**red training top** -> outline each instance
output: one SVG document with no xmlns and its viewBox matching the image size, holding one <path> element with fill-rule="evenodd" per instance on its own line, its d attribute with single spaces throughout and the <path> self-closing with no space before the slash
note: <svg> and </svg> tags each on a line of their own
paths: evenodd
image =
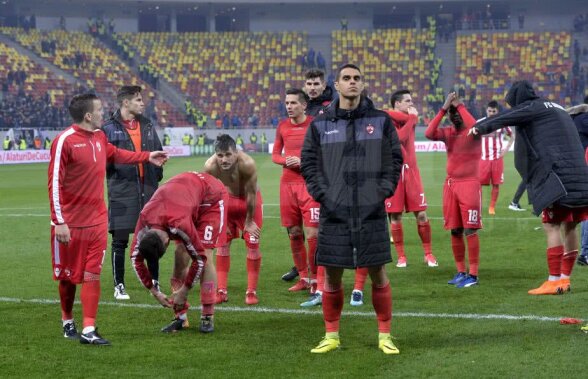
<svg viewBox="0 0 588 379">
<path fill-rule="evenodd" d="M 481 139 L 473 136 L 467 136 L 468 132 L 476 122 L 476 121 L 467 110 L 463 104 L 457 106 L 457 110 L 463 121 L 463 127 L 459 130 L 454 127 L 438 128 L 441 121 L 447 112 L 442 108 L 429 125 L 425 133 L 426 138 L 431 140 L 442 141 L 445 143 L 447 151 L 447 177 L 457 179 L 474 179 L 478 180 L 479 174 L 479 162 L 481 158 Z"/>
<path fill-rule="evenodd" d="M 283 171 L 281 180 L 285 182 L 305 182 L 300 172 L 300 167 L 286 167 L 286 156 L 292 156 L 301 157 L 301 151 L 306 133 L 309 126 L 313 119 L 311 116 L 306 116 L 306 120 L 300 124 L 293 124 L 290 118 L 281 121 L 277 129 L 272 154 L 272 162 L 283 166 Z"/>
<path fill-rule="evenodd" d="M 52 143 L 48 173 L 48 189 L 51 212 L 51 220 L 53 225 L 66 224 L 70 227 L 86 227 L 107 223 L 107 211 L 104 198 L 104 180 L 107 162 L 136 164 L 149 161 L 149 152 L 133 152 L 117 148 L 109 143 L 103 131 L 97 130 L 92 132 L 85 130 L 74 124 L 59 134 Z"/>
</svg>

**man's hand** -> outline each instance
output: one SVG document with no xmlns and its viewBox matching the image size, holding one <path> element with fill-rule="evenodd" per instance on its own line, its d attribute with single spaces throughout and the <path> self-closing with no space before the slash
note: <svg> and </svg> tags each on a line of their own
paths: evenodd
<svg viewBox="0 0 588 379">
<path fill-rule="evenodd" d="M 450 92 L 452 93 L 449 93 L 442 107 L 446 112 L 452 104 L 452 103 L 457 97 L 456 93 L 454 92 Z"/>
<path fill-rule="evenodd" d="M 416 108 L 412 106 L 408 108 L 407 112 L 409 115 L 413 115 L 418 117 L 418 113 L 419 114 Z"/>
<path fill-rule="evenodd" d="M 508 149 L 502 149 L 498 155 L 498 158 L 501 158 L 505 156 L 505 155 L 508 151 Z"/>
<path fill-rule="evenodd" d="M 253 220 L 246 220 L 244 228 L 244 231 L 249 233 L 249 234 L 257 239 L 259 239 L 261 230 Z"/>
<path fill-rule="evenodd" d="M 479 130 L 478 132 L 477 128 L 473 127 L 468 131 L 468 136 L 472 135 L 475 136 L 479 134 Z"/>
<path fill-rule="evenodd" d="M 152 294 L 164 308 L 171 308 L 172 304 L 165 294 L 156 289 L 155 286 L 150 289 L 150 291 Z"/>
<path fill-rule="evenodd" d="M 301 161 L 299 157 L 293 156 L 286 156 L 286 167 L 292 168 L 295 167 L 300 167 L 300 165 Z"/>
<path fill-rule="evenodd" d="M 156 166 L 161 167 L 168 159 L 168 153 L 164 151 L 152 151 L 154 152 L 150 152 L 149 158 L 149 162 L 155 165 Z"/>
<path fill-rule="evenodd" d="M 59 224 L 61 225 L 56 225 L 54 230 L 57 241 L 64 244 L 68 244 L 71 239 L 70 231 L 68 225 L 66 224 Z"/>
<path fill-rule="evenodd" d="M 173 293 L 171 301 L 173 302 L 173 306 L 174 310 L 178 311 L 183 309 L 185 305 L 187 299 L 188 289 L 184 284 L 180 289 Z"/>
</svg>

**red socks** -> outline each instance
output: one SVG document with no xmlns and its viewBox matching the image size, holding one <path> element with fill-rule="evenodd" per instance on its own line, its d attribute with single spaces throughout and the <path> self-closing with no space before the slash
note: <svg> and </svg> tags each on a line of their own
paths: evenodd
<svg viewBox="0 0 588 379">
<path fill-rule="evenodd" d="M 207 282 L 202 282 L 200 289 L 200 299 L 202 306 L 202 315 L 214 315 L 215 293 L 215 288 L 214 281 L 209 281 Z"/>
<path fill-rule="evenodd" d="M 381 287 L 375 286 L 377 285 L 372 285 L 372 302 L 374 309 L 376 313 L 378 324 L 378 329 L 380 333 L 390 333 L 391 326 L 392 310 L 392 304 L 391 287 L 389 281 L 385 286 Z"/>
<path fill-rule="evenodd" d="M 465 263 L 465 245 L 462 234 L 458 235 L 451 234 L 451 244 L 455 262 L 456 263 L 457 271 L 465 273 L 466 272 Z"/>
<path fill-rule="evenodd" d="M 479 254 L 480 250 L 479 245 L 479 238 L 477 233 L 468 235 L 466 238 L 468 245 L 469 273 L 469 274 L 474 276 L 478 276 L 479 258 Z"/>
<path fill-rule="evenodd" d="M 83 327 L 94 326 L 97 313 L 100 294 L 100 284 L 99 275 L 91 274 L 92 278 L 87 277 L 89 273 L 85 273 L 80 296 L 82 305 L 83 323 Z"/>
<path fill-rule="evenodd" d="M 562 245 L 550 248 L 547 249 L 547 258 L 549 273 L 549 275 L 554 276 L 560 276 L 562 272 L 562 260 L 564 251 L 564 247 Z"/>
<path fill-rule="evenodd" d="M 59 287 L 58 285 L 61 306 L 62 320 L 69 320 L 73 319 L 73 306 L 75 298 L 76 289 L 76 285 L 68 281 L 63 281 L 59 281 Z"/>
<path fill-rule="evenodd" d="M 308 264 L 310 268 L 311 275 L 311 279 L 316 279 L 317 275 L 317 267 L 315 263 L 315 258 L 317 246 L 317 237 L 307 238 L 308 248 Z"/>
<path fill-rule="evenodd" d="M 419 236 L 422 242 L 422 244 L 425 254 L 432 254 L 431 241 L 431 229 L 429 221 L 428 220 L 425 222 L 417 222 L 417 227 Z"/>
<path fill-rule="evenodd" d="M 390 225 L 390 229 L 392 237 L 394 241 L 394 244 L 398 257 L 404 257 L 405 255 L 403 237 L 403 228 L 401 223 L 391 223 Z"/>
<path fill-rule="evenodd" d="M 332 332 L 339 332 L 339 323 L 344 301 L 344 295 L 343 288 L 339 287 L 337 290 L 325 289 L 322 296 L 323 314 L 324 319 L 327 333 Z"/>
<path fill-rule="evenodd" d="M 222 289 L 226 290 L 228 285 L 228 275 L 230 268 L 230 255 L 220 255 L 216 254 L 216 266 L 218 285 L 218 289 Z"/>
<path fill-rule="evenodd" d="M 499 195 L 499 186 L 497 185 L 492 185 L 491 191 L 491 195 L 490 208 L 495 208 L 496 203 Z"/>
<path fill-rule="evenodd" d="M 572 271 L 579 251 L 575 250 L 563 254 L 561 270 L 561 275 L 571 276 Z"/>
<path fill-rule="evenodd" d="M 248 284 L 247 291 L 256 291 L 257 286 L 259 277 L 261 261 L 261 256 L 257 259 L 252 259 L 247 256 L 246 270 L 247 268 L 247 278 L 248 278 L 247 282 Z"/>
<path fill-rule="evenodd" d="M 290 236 L 290 244 L 294 263 L 299 273 L 301 279 L 304 278 L 308 278 L 307 254 L 303 236 L 299 235 L 297 236 Z"/>
<path fill-rule="evenodd" d="M 325 291 L 324 290 L 325 276 L 325 270 L 324 266 L 317 266 L 317 290 L 321 292 Z"/>
<path fill-rule="evenodd" d="M 354 290 L 358 290 L 363 291 L 368 274 L 368 268 L 357 268 L 355 271 L 355 275 Z"/>
</svg>

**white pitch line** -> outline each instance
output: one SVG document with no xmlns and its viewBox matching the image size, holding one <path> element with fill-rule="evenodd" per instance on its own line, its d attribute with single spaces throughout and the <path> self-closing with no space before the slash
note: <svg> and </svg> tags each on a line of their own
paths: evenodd
<svg viewBox="0 0 588 379">
<path fill-rule="evenodd" d="M 392 317 L 422 318 L 459 319 L 482 320 L 532 321 L 549 322 L 559 322 L 562 317 L 555 317 L 532 315 L 485 314 L 465 314 L 409 312 L 394 312 Z M 219 312 L 271 313 L 277 314 L 304 315 L 323 315 L 321 310 L 292 309 L 282 308 L 253 307 L 215 306 Z M 60 300 L 48 299 L 24 299 L 4 297 L 0 297 L 0 302 L 9 303 L 58 304 Z M 100 302 L 100 305 L 124 308 L 155 309 L 161 309 L 161 306 L 154 304 L 143 304 L 129 303 L 107 302 Z M 374 317 L 375 312 L 344 311 L 343 316 Z M 193 306 L 189 308 L 196 311 L 201 308 Z M 79 304 L 78 300 L 75 304 Z"/>
</svg>

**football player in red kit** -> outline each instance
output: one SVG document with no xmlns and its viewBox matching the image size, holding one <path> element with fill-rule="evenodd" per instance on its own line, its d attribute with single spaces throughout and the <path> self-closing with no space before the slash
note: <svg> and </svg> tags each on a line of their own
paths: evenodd
<svg viewBox="0 0 588 379">
<path fill-rule="evenodd" d="M 187 327 L 188 293 L 196 279 L 200 281 L 200 298 L 202 306 L 202 313 L 200 323 L 200 332 L 209 333 L 214 330 L 214 308 L 216 289 L 216 274 L 212 257 L 212 250 L 216 246 L 219 236 L 223 235 L 225 226 L 225 203 L 228 195 L 222 183 L 210 175 L 196 172 L 187 172 L 175 176 L 159 188 L 141 212 L 135 231 L 131 252 L 131 257 L 135 271 L 141 282 L 164 307 L 174 307 L 175 317 L 172 323 L 162 329 L 163 332 L 175 332 Z M 149 263 L 149 267 L 156 267 L 158 261 L 165 252 L 171 238 L 193 260 L 189 267 L 175 265 L 171 280 L 173 293 L 171 300 L 161 292 L 158 283 L 154 281 L 145 262 Z"/>
<path fill-rule="evenodd" d="M 432 253 L 431 242 L 431 230 L 429 221 L 426 213 L 427 205 L 419 169 L 417 164 L 415 146 L 415 129 L 418 117 L 418 113 L 413 102 L 410 91 L 406 90 L 399 90 L 392 94 L 390 101 L 393 108 L 389 113 L 396 127 L 402 146 L 404 163 L 400 181 L 394 195 L 386 200 L 386 209 L 391 222 L 390 229 L 398 256 L 397 267 L 407 267 L 407 260 L 404 250 L 402 216 L 402 212 L 413 212 L 417 220 L 417 227 L 424 251 L 424 262 L 430 267 L 438 267 L 438 262 Z"/>
<path fill-rule="evenodd" d="M 285 103 L 288 114 L 288 118 L 280 122 L 277 129 L 272 155 L 272 161 L 284 167 L 280 182 L 280 210 L 282 225 L 287 228 L 294 262 L 300 278 L 296 284 L 288 289 L 292 291 L 311 290 L 311 298 L 300 305 L 309 306 L 321 304 L 322 298 L 321 291 L 317 281 L 317 268 L 315 262 L 320 205 L 308 193 L 305 182 L 300 172 L 300 155 L 306 132 L 313 118 L 304 114 L 308 103 L 308 96 L 300 89 L 287 89 Z M 305 245 L 305 238 L 308 245 L 308 251 Z M 325 275 L 320 275 L 321 280 Z"/>
<path fill-rule="evenodd" d="M 429 125 L 425 133 L 426 138 L 437 141 L 444 141 L 447 151 L 447 174 L 443 191 L 443 212 L 445 223 L 445 229 L 451 230 L 451 244 L 458 273 L 447 284 L 455 285 L 458 289 L 478 285 L 479 245 L 477 230 L 482 228 L 481 213 L 481 188 L 479 180 L 479 163 L 481 155 L 481 140 L 467 134 L 476 121 L 458 99 L 456 94 L 452 91 L 447 97 L 441 109 Z M 445 128 L 438 128 L 445 114 L 449 114 L 449 118 L 453 126 Z M 464 233 L 466 237 L 469 261 L 469 275 L 466 274 Z"/>
<path fill-rule="evenodd" d="M 107 242 L 107 212 L 104 200 L 104 182 L 107 161 L 122 164 L 151 163 L 160 167 L 167 159 L 167 153 L 162 151 L 146 152 L 134 152 L 118 149 L 109 143 L 101 130 L 103 115 L 102 102 L 93 94 L 74 95 L 69 105 L 69 112 L 75 123 L 56 136 L 52 144 L 48 172 L 48 189 L 51 213 L 51 243 L 53 274 L 54 280 L 59 281 L 59 289 L 64 337 L 74 339 L 79 339 L 82 344 L 101 345 L 110 345 L 109 341 L 103 338 L 98 333 L 95 324 L 100 294 L 100 278 Z M 73 316 L 73 307 L 77 284 L 81 284 L 81 297 L 83 320 L 83 332 L 78 335 Z"/>
<path fill-rule="evenodd" d="M 237 150 L 235 142 L 228 134 L 218 135 L 215 145 L 215 154 L 205 162 L 204 171 L 218 179 L 225 185 L 229 195 L 229 199 L 227 203 L 227 241 L 223 244 L 219 244 L 216 255 L 216 267 L 218 279 L 218 289 L 216 297 L 217 304 L 228 301 L 228 275 L 230 267 L 230 246 L 233 239 L 241 237 L 245 240 L 247 255 L 246 259 L 247 281 L 247 288 L 244 302 L 248 305 L 254 305 L 258 303 L 257 288 L 261 264 L 261 254 L 259 246 L 262 223 L 262 197 L 257 185 L 257 170 L 254 160 L 244 152 Z"/>
</svg>

